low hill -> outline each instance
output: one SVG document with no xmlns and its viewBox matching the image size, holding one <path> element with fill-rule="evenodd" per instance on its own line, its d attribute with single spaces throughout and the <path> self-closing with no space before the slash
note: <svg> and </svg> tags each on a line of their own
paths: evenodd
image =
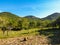
<svg viewBox="0 0 60 45">
<path fill-rule="evenodd" d="M 26 18 L 34 20 L 41 20 L 41 19 L 32 15 L 27 16 L 23 17 Z"/>
<path fill-rule="evenodd" d="M 15 24 L 16 26 L 19 19 L 20 21 L 21 17 L 18 16 L 9 12 L 1 12 L 0 15 L 0 27 L 4 26 L 5 27 L 6 27 L 8 23 L 11 27 L 12 24 L 14 26 Z M 9 24 L 9 23 L 10 23 L 11 24 Z"/>
<path fill-rule="evenodd" d="M 41 19 L 45 20 L 56 20 L 60 15 L 60 13 L 54 13 L 44 18 Z"/>
</svg>

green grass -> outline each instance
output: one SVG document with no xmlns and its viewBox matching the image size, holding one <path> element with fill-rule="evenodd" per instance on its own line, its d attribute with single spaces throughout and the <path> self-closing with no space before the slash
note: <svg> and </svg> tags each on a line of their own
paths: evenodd
<svg viewBox="0 0 60 45">
<path fill-rule="evenodd" d="M 35 28 L 33 29 L 24 30 L 16 31 L 9 31 L 8 33 L 8 37 L 7 34 L 7 30 L 3 36 L 3 32 L 1 30 L 0 33 L 0 39 L 5 38 L 17 37 L 25 36 L 34 35 L 38 35 L 40 33 L 37 31 L 41 29 Z"/>
<path fill-rule="evenodd" d="M 35 28 L 26 30 L 14 31 L 9 31 L 8 33 L 8 37 L 7 34 L 7 30 L 3 36 L 3 33 L 0 29 L 0 39 L 4 38 L 8 38 L 17 37 L 25 36 L 29 36 L 32 35 L 30 36 L 38 35 L 51 36 L 55 35 L 55 31 L 56 33 L 59 32 L 60 32 L 60 30 L 53 29 L 47 28 Z"/>
</svg>

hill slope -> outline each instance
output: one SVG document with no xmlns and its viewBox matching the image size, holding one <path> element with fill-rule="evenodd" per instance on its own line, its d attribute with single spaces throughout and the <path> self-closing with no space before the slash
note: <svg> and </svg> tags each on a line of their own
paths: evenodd
<svg viewBox="0 0 60 45">
<path fill-rule="evenodd" d="M 9 12 L 2 12 L 1 14 L 0 12 L 0 17 L 9 17 L 7 18 L 11 17 L 14 18 L 18 18 L 20 17 L 16 15 Z"/>
<path fill-rule="evenodd" d="M 21 19 L 20 17 L 16 15 L 9 12 L 4 12 L 0 13 L 0 27 L 5 26 L 9 23 L 12 24 L 14 25 L 12 26 L 16 25 L 18 20 Z"/>
<path fill-rule="evenodd" d="M 32 15 L 28 15 L 30 16 L 26 16 L 23 18 L 28 18 L 30 20 L 41 20 L 41 19 Z"/>
<path fill-rule="evenodd" d="M 56 20 L 60 15 L 60 13 L 54 13 L 44 18 L 41 19 L 45 20 Z"/>
</svg>

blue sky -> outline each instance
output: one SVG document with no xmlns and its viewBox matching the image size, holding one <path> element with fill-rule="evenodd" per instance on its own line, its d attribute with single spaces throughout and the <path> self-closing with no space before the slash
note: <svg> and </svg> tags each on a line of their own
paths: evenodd
<svg viewBox="0 0 60 45">
<path fill-rule="evenodd" d="M 6 12 L 4 11 L 9 12 L 10 12 L 14 14 L 18 15 L 22 17 L 24 16 L 31 15 L 42 18 L 47 16 L 51 14 L 56 12 L 60 12 L 60 0 L 0 0 L 0 12 Z"/>
</svg>

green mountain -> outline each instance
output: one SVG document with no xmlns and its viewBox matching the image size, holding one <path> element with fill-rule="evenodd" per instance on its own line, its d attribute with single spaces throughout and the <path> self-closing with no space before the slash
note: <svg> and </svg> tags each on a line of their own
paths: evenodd
<svg viewBox="0 0 60 45">
<path fill-rule="evenodd" d="M 48 17 L 40 18 L 36 17 L 32 15 L 27 16 L 23 17 L 26 18 L 34 20 L 56 20 L 59 16 L 60 18 L 60 13 L 56 13 L 58 12 L 54 13 L 50 15 L 46 16 Z"/>
<path fill-rule="evenodd" d="M 2 26 L 7 27 L 9 25 L 7 24 L 14 26 L 14 25 L 17 26 L 17 22 L 22 18 L 18 16 L 9 12 L 3 12 L 1 13 L 0 14 L 0 27 L 4 27 Z"/>
<path fill-rule="evenodd" d="M 9 27 L 15 30 L 17 29 L 21 30 L 19 29 L 26 29 L 33 28 L 39 26 L 40 26 L 40 21 L 41 23 L 40 18 L 35 17 L 33 16 L 21 17 L 18 16 L 9 12 L 3 12 L 1 13 L 0 14 L 0 28 L 6 27 L 4 28 L 9 28 Z"/>
<path fill-rule="evenodd" d="M 27 18 L 37 18 L 37 17 L 30 15 L 28 16 L 24 16 Z"/>
<path fill-rule="evenodd" d="M 9 17 L 7 18 L 11 17 L 14 18 L 18 18 L 20 17 L 16 15 L 9 12 L 1 12 L 0 15 L 0 17 Z"/>
<path fill-rule="evenodd" d="M 27 18 L 31 20 L 41 20 L 41 19 L 32 15 L 28 15 L 30 16 L 26 16 L 23 18 Z"/>
<path fill-rule="evenodd" d="M 45 20 L 56 20 L 59 16 L 60 18 L 60 13 L 54 13 L 44 18 L 41 19 Z"/>
<path fill-rule="evenodd" d="M 32 28 L 43 27 L 50 23 L 51 22 L 53 22 L 50 20 L 56 20 L 60 15 L 60 13 L 54 13 L 42 19 L 31 15 L 23 17 L 20 17 L 16 15 L 9 12 L 1 12 L 0 15 L 0 27 L 7 27 L 5 28 L 11 27 L 15 30 L 16 29 L 27 29 Z"/>
</svg>

